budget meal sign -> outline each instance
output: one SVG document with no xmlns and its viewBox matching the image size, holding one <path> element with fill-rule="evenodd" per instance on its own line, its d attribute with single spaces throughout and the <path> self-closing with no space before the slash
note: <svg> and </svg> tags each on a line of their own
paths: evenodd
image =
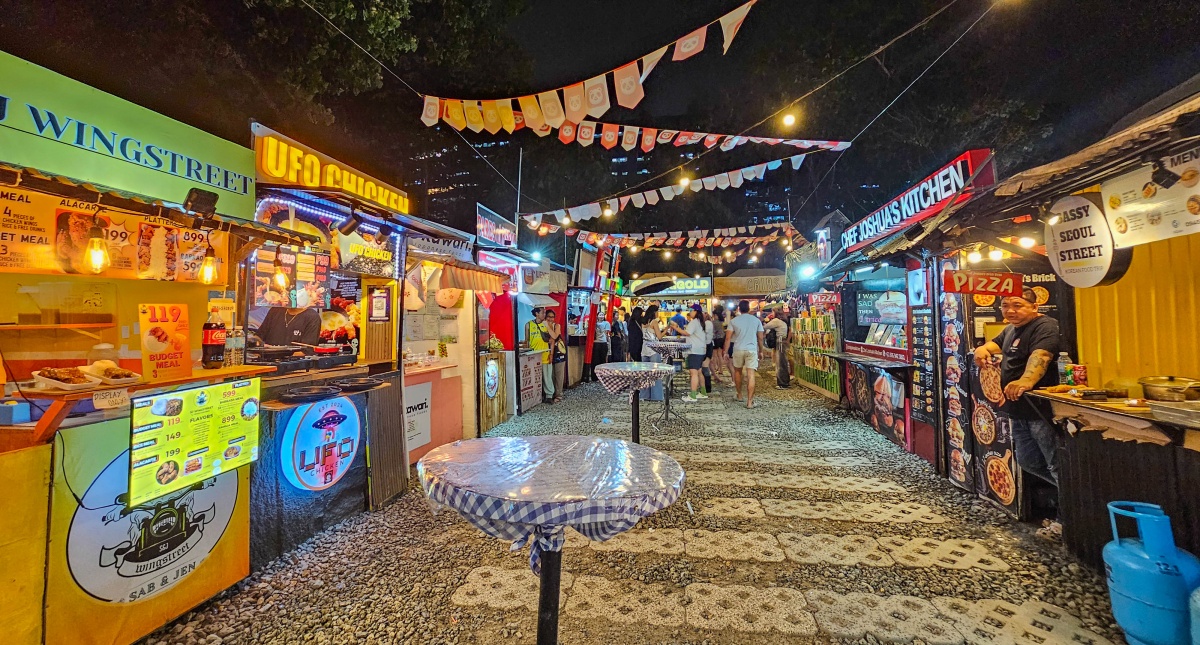
<svg viewBox="0 0 1200 645">
<path fill-rule="evenodd" d="M 138 304 L 142 358 L 142 373 L 147 380 L 186 378 L 192 376 L 192 367 L 188 308 L 186 304 Z"/>
<path fill-rule="evenodd" d="M 129 506 L 135 506 L 249 463 L 258 457 L 260 379 L 246 379 L 198 388 L 137 398 L 132 402 L 129 487 Z"/>
</svg>

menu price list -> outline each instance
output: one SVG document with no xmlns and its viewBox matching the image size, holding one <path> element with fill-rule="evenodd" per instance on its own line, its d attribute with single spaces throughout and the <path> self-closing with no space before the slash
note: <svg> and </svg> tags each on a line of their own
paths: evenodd
<svg viewBox="0 0 1200 645">
<path fill-rule="evenodd" d="M 938 376 L 937 363 L 936 336 L 933 310 L 930 306 L 911 309 L 911 325 L 913 348 L 913 363 L 915 367 L 913 374 L 911 415 L 914 420 L 937 426 L 937 380 Z"/>
<path fill-rule="evenodd" d="M 258 458 L 260 379 L 245 379 L 198 388 L 137 398 L 132 403 L 131 430 L 130 493 L 129 506 L 136 506 L 254 461 Z"/>
</svg>

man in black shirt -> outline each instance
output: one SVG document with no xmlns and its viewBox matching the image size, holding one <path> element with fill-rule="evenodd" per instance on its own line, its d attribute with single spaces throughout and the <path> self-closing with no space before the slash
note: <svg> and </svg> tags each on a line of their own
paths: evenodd
<svg viewBox="0 0 1200 645">
<path fill-rule="evenodd" d="M 267 313 L 257 332 L 266 345 L 286 346 L 296 342 L 312 345 L 320 344 L 321 320 L 320 313 L 314 308 L 295 308 L 273 307 Z"/>
<path fill-rule="evenodd" d="M 1026 471 L 1056 485 L 1058 477 L 1056 455 L 1059 439 L 1057 430 L 1034 410 L 1030 401 L 1023 396 L 1028 390 L 1057 384 L 1057 373 L 1049 368 L 1059 350 L 1060 336 L 1058 322 L 1039 313 L 1034 292 L 1026 286 L 1021 297 L 1005 297 L 1000 307 L 1008 325 L 997 337 L 975 350 L 975 362 L 981 366 L 991 361 L 994 355 L 1001 354 L 1001 382 L 1006 400 L 999 409 L 1000 415 L 1007 418 L 1011 428 L 1017 463 Z"/>
</svg>

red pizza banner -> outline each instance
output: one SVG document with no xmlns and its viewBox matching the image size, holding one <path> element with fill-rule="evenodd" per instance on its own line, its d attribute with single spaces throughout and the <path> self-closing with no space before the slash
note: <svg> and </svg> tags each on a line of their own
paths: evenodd
<svg viewBox="0 0 1200 645">
<path fill-rule="evenodd" d="M 989 295 L 1003 297 L 1013 296 L 1018 297 L 1022 295 L 1023 278 L 1021 273 L 1011 273 L 957 270 L 945 269 L 943 283 L 945 292 Z"/>
<path fill-rule="evenodd" d="M 808 297 L 810 306 L 825 305 L 835 305 L 840 303 L 840 294 L 836 292 L 820 292 L 808 294 Z"/>
</svg>

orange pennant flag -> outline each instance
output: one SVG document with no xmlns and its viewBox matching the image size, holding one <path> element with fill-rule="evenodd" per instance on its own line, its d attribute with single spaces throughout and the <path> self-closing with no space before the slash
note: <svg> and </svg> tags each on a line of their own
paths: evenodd
<svg viewBox="0 0 1200 645">
<path fill-rule="evenodd" d="M 645 128 L 642 130 L 641 143 L 641 149 L 645 152 L 652 150 L 655 144 L 657 133 L 657 129 L 651 128 Z"/>
<path fill-rule="evenodd" d="M 640 79 L 637 62 L 635 61 L 616 69 L 613 73 L 614 84 L 618 106 L 632 109 L 644 98 L 644 93 Z"/>
<path fill-rule="evenodd" d="M 481 102 L 484 127 L 490 134 L 496 134 L 502 126 L 502 122 L 496 101 L 488 100 Z"/>
<path fill-rule="evenodd" d="M 755 2 L 753 0 L 741 6 L 720 18 L 720 22 L 724 39 L 723 46 L 723 54 L 727 52 L 739 30 L 748 12 Z"/>
<path fill-rule="evenodd" d="M 643 84 L 651 72 L 659 61 L 665 54 L 668 46 L 664 46 L 654 52 L 641 58 L 641 68 L 640 80 Z"/>
<path fill-rule="evenodd" d="M 575 140 L 576 134 L 576 125 L 569 121 L 565 121 L 559 129 L 559 135 L 558 137 L 562 143 L 567 144 L 571 143 Z"/>
<path fill-rule="evenodd" d="M 526 125 L 523 113 L 515 111 L 513 112 L 514 122 L 514 131 L 518 131 L 526 127 Z"/>
<path fill-rule="evenodd" d="M 562 106 L 559 100 L 557 90 L 545 92 L 538 95 L 542 113 L 545 123 L 554 128 L 558 128 L 564 122 L 565 118 Z"/>
<path fill-rule="evenodd" d="M 512 107 L 511 99 L 500 99 L 495 102 L 500 119 L 501 125 L 507 132 L 511 133 L 515 131 L 516 127 L 514 113 Z"/>
<path fill-rule="evenodd" d="M 604 148 L 609 149 L 613 148 L 618 143 L 618 125 L 606 123 L 602 125 L 601 144 Z"/>
<path fill-rule="evenodd" d="M 549 135 L 553 130 L 549 124 L 543 122 L 541 125 L 535 128 L 532 128 L 535 134 L 540 137 L 544 137 Z"/>
<path fill-rule="evenodd" d="M 536 130 L 544 123 L 542 113 L 535 96 L 525 96 L 517 98 L 522 112 L 526 126 Z"/>
<path fill-rule="evenodd" d="M 588 80 L 584 83 L 585 95 L 588 115 L 598 118 L 604 114 L 611 106 L 609 98 L 606 75 L 603 74 Z"/>
<path fill-rule="evenodd" d="M 586 147 L 592 144 L 595 133 L 595 123 L 590 121 L 582 121 L 577 128 L 577 140 L 581 146 Z"/>
<path fill-rule="evenodd" d="M 684 60 L 700 52 L 704 47 L 708 25 L 706 25 L 676 41 L 672 59 L 674 61 L 679 61 Z"/>
<path fill-rule="evenodd" d="M 587 115 L 587 108 L 583 83 L 577 83 L 563 89 L 563 98 L 565 106 L 565 116 L 566 120 L 574 123 L 581 123 Z"/>
<path fill-rule="evenodd" d="M 445 109 L 444 120 L 456 130 L 462 130 L 466 125 L 466 119 L 462 100 L 447 99 L 445 103 Z"/>
<path fill-rule="evenodd" d="M 474 100 L 467 100 L 463 102 L 467 124 L 470 129 L 475 132 L 481 132 L 484 126 L 483 116 L 478 101 Z"/>
<path fill-rule="evenodd" d="M 429 96 L 424 97 L 424 105 L 421 120 L 426 126 L 433 126 L 438 122 L 441 112 L 441 103 L 439 97 Z"/>
<path fill-rule="evenodd" d="M 624 126 L 623 128 L 621 145 L 624 150 L 631 151 L 638 143 L 638 136 L 639 128 L 632 126 Z"/>
</svg>

